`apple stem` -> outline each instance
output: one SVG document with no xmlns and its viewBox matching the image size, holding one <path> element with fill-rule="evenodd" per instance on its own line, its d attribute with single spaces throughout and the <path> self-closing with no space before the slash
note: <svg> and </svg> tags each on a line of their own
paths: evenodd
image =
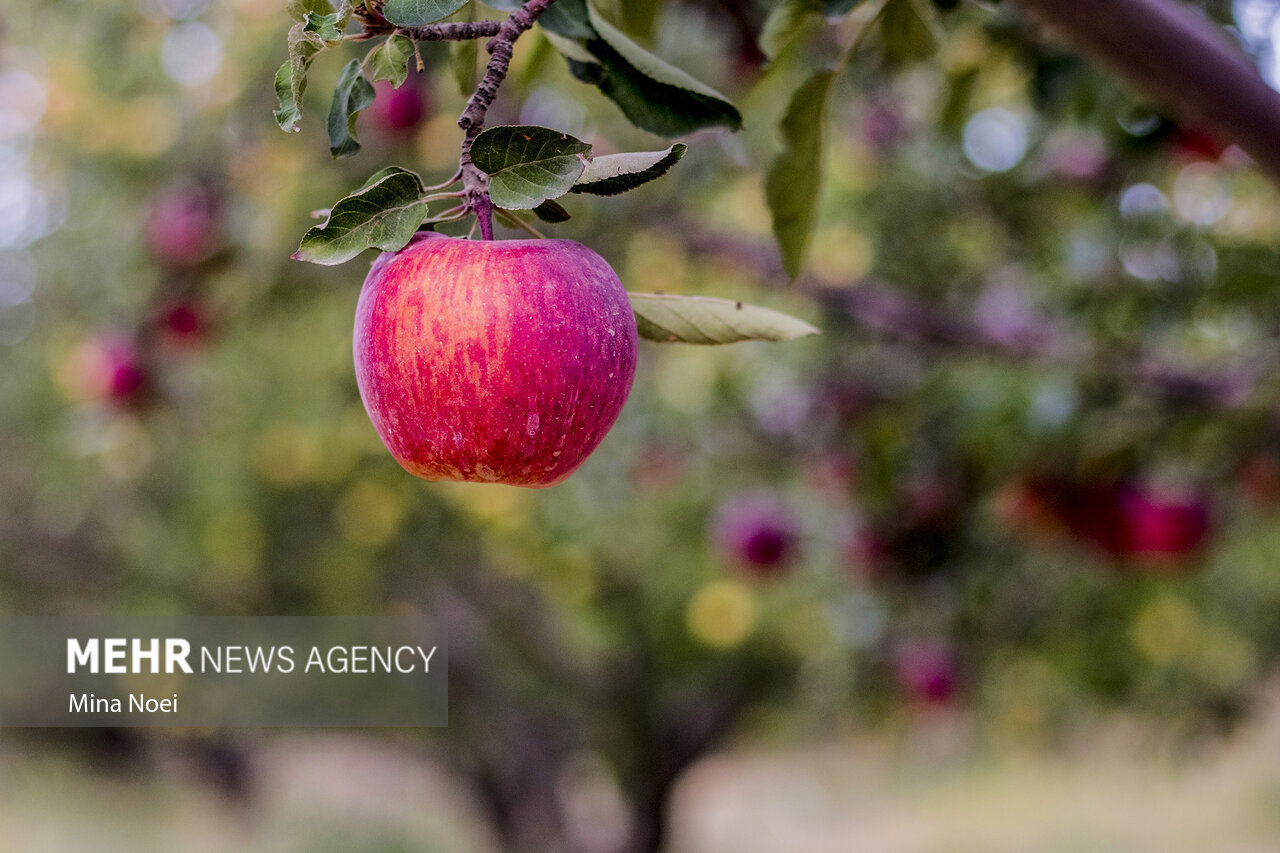
<svg viewBox="0 0 1280 853">
<path fill-rule="evenodd" d="M 476 215 L 482 239 L 493 240 L 493 206 L 488 193 L 488 177 L 471 162 L 470 151 L 475 139 L 483 129 L 487 112 L 507 74 L 513 54 L 515 42 L 555 0 L 528 0 L 499 24 L 497 32 L 485 45 L 490 57 L 484 76 L 468 101 L 457 123 L 465 133 L 461 144 L 460 169 L 469 207 Z"/>
<path fill-rule="evenodd" d="M 470 202 L 476 216 L 482 240 L 492 240 L 494 236 L 492 217 L 494 208 L 491 200 L 486 190 L 475 195 Z"/>
</svg>

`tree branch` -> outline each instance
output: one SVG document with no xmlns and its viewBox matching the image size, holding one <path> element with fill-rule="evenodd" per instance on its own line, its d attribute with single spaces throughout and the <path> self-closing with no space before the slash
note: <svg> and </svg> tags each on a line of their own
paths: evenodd
<svg viewBox="0 0 1280 853">
<path fill-rule="evenodd" d="M 441 22 L 418 27 L 399 27 L 386 19 L 382 12 L 383 1 L 358 4 L 353 11 L 354 16 L 363 22 L 363 36 L 400 34 L 417 41 L 459 41 L 493 37 L 497 35 L 501 25 L 501 21 L 489 20 L 466 22 Z"/>
<path fill-rule="evenodd" d="M 514 11 L 501 23 L 498 34 L 486 45 L 490 58 L 484 77 L 469 100 L 457 123 L 464 133 L 461 149 L 460 165 L 468 204 L 477 216 L 482 238 L 486 240 L 493 239 L 493 206 L 488 193 L 488 178 L 471 162 L 470 151 L 475 139 L 483 129 L 486 115 L 508 71 L 513 54 L 515 41 L 533 25 L 536 20 L 556 0 L 529 0 L 522 7 Z"/>
<path fill-rule="evenodd" d="M 1267 84 L 1247 56 L 1218 27 L 1190 7 L 1171 0 L 1012 0 L 1032 17 L 1119 73 L 1140 89 L 1174 110 L 1180 119 L 1210 128 L 1246 151 L 1275 182 L 1280 184 L 1280 94 Z"/>
<path fill-rule="evenodd" d="M 1073 332 L 1064 318 L 1032 317 L 1014 334 L 1001 334 L 975 321 L 971 314 L 941 308 L 881 281 L 864 280 L 851 287 L 828 287 L 803 278 L 795 284 L 830 308 L 841 312 L 886 343 L 959 352 L 967 352 L 1048 365 L 1100 365 L 1099 369 L 1174 405 L 1191 405 L 1212 409 L 1233 409 L 1245 403 L 1258 391 L 1259 380 L 1275 370 L 1280 357 L 1277 353 L 1260 353 L 1254 364 L 1237 363 L 1213 368 L 1197 368 L 1170 363 L 1138 349 L 1120 353 L 1091 348 Z M 743 269 L 777 280 L 786 280 L 776 249 L 763 242 L 681 222 L 679 229 L 666 228 L 670 238 L 694 252 L 718 257 Z"/>
<path fill-rule="evenodd" d="M 413 28 L 399 28 L 394 31 L 417 41 L 461 41 L 493 37 L 499 34 L 501 22 L 493 20 L 482 20 L 471 22 L 457 22 L 439 23 Z"/>
</svg>

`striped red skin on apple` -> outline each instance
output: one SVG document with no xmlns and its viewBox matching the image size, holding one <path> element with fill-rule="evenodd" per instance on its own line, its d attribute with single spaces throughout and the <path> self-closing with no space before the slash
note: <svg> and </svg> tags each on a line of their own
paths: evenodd
<svg viewBox="0 0 1280 853">
<path fill-rule="evenodd" d="M 562 239 L 485 241 L 459 239 L 423 232 L 398 253 L 383 253 L 373 264 L 358 302 L 353 343 L 357 383 L 374 427 L 393 457 L 410 473 L 423 479 L 502 483 L 538 488 L 562 482 L 595 450 L 618 417 L 632 386 L 637 358 L 637 328 L 628 298 L 616 274 L 599 255 L 577 242 Z"/>
</svg>

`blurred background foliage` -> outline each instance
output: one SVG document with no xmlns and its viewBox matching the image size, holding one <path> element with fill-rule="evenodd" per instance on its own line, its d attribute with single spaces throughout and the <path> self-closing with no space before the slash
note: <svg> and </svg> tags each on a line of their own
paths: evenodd
<svg viewBox="0 0 1280 853">
<path fill-rule="evenodd" d="M 825 333 L 796 343 L 708 348 L 643 345 L 636 387 L 616 428 L 578 475 L 549 491 L 416 482 L 384 452 L 361 407 L 351 367 L 350 332 L 362 263 L 327 269 L 288 260 L 310 217 L 392 162 L 441 181 L 455 169 L 463 103 L 445 45 L 423 45 L 426 69 L 361 117 L 359 156 L 331 162 L 321 120 L 344 55 L 317 59 L 300 135 L 283 135 L 269 117 L 288 19 L 278 5 L 250 0 L 51 0 L 7 6 L 0 25 L 0 609 L 342 614 L 408 606 L 442 611 L 451 626 L 451 727 L 420 738 L 475 796 L 509 849 L 550 849 L 574 833 L 560 790 L 611 791 L 625 849 L 654 849 L 673 782 L 686 766 L 733 734 L 746 742 L 805 741 L 852 729 L 911 733 L 922 714 L 963 718 L 974 744 L 1052 745 L 1120 708 L 1181 743 L 1229 729 L 1247 713 L 1280 653 L 1280 361 L 1276 191 L 1232 147 L 1178 123 L 997 7 L 966 3 L 936 16 L 944 36 L 933 58 L 904 63 L 873 38 L 856 54 L 833 99 L 819 224 L 806 273 L 789 286 L 773 246 L 762 183 L 789 88 L 787 68 L 766 68 L 756 40 L 770 3 L 658 2 L 599 4 L 641 42 L 734 98 L 748 119 L 743 133 L 699 132 L 671 177 L 618 199 L 570 198 L 571 221 L 547 229 L 594 247 L 632 289 L 743 298 L 806 317 Z M 523 39 L 489 122 L 550 125 L 591 143 L 597 153 L 663 147 L 576 80 L 537 31 Z M 239 766 L 255 740 L 231 733 L 190 736 L 218 761 Z M 1239 4 L 1244 37 L 1257 29 L 1257 4 Z"/>
</svg>

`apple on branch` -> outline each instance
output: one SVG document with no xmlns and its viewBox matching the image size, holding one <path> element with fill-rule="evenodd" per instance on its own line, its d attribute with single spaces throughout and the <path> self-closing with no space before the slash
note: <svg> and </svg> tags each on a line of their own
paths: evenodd
<svg viewBox="0 0 1280 853">
<path fill-rule="evenodd" d="M 574 241 L 544 238 L 531 219 L 560 224 L 572 216 L 557 200 L 570 194 L 614 197 L 665 175 L 682 158 L 687 146 L 677 143 L 661 150 L 593 156 L 591 145 L 554 129 L 527 125 L 485 127 L 486 115 L 509 70 L 514 43 L 551 6 L 552 0 L 527 0 L 501 21 L 446 21 L 440 5 L 409 3 L 348 9 L 348 15 L 363 22 L 362 41 L 387 36 L 361 59 L 351 58 L 338 77 L 326 125 L 334 158 L 358 154 L 357 119 L 366 110 L 376 122 L 407 130 L 423 116 L 422 91 L 406 84 L 418 42 L 484 40 L 489 60 L 457 123 L 463 131 L 457 171 L 445 182 L 429 186 L 420 175 L 396 165 L 380 169 L 353 193 L 313 215 L 326 221 L 307 231 L 293 258 L 323 264 L 345 263 L 370 247 L 382 250 L 365 280 L 357 308 L 353 347 L 358 387 L 374 427 L 391 454 L 409 472 L 423 479 L 502 483 L 538 488 L 558 484 L 580 466 L 616 421 L 634 380 L 639 336 L 665 343 L 722 344 L 748 340 L 780 341 L 818 333 L 810 324 L 775 311 L 724 298 L 626 292 L 614 271 L 597 253 Z M 628 80 L 644 77 L 646 96 L 664 107 L 641 110 L 629 94 L 618 105 L 641 128 L 670 137 L 709 127 L 741 128 L 742 116 L 721 94 L 653 57 L 585 5 L 579 6 L 576 35 L 560 46 L 597 64 L 593 48 Z M 308 67 L 317 52 L 344 43 L 347 18 L 300 12 L 293 33 L 291 59 L 276 72 L 277 122 L 284 131 L 295 131 L 301 117 Z M 480 240 L 447 237 L 424 229 L 473 216 Z M 536 239 L 494 240 L 494 218 Z M 601 78 L 602 92 L 619 94 L 615 86 Z"/>
<path fill-rule="evenodd" d="M 569 240 L 475 241 L 422 232 L 401 252 L 383 254 L 374 262 L 358 301 L 353 353 L 360 392 L 374 426 L 389 451 L 407 471 L 424 479 L 503 483 L 531 487 L 553 486 L 577 469 L 602 440 L 619 415 L 632 386 L 637 358 L 637 326 L 621 282 L 606 262 L 587 247 Z"/>
</svg>

